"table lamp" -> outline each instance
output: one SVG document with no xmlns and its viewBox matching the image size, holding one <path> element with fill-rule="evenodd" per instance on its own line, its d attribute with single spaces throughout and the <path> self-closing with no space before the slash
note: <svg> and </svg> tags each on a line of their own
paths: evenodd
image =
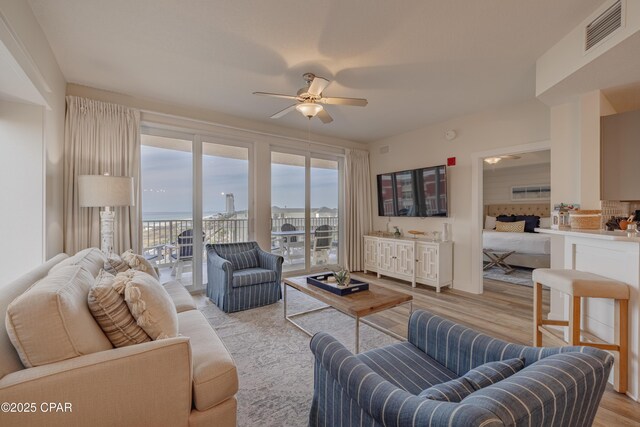
<svg viewBox="0 0 640 427">
<path fill-rule="evenodd" d="M 114 228 L 115 212 L 110 208 L 120 206 L 134 206 L 133 177 L 119 177 L 106 175 L 78 175 L 78 185 L 79 203 L 80 207 L 105 207 L 100 212 L 100 217 L 101 249 L 105 254 L 109 254 L 113 251 L 114 237 Z"/>
</svg>

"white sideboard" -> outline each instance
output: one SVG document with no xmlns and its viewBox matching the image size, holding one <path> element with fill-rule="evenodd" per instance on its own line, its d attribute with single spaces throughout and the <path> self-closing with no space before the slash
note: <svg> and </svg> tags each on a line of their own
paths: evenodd
<svg viewBox="0 0 640 427">
<path fill-rule="evenodd" d="M 418 283 L 434 286 L 439 293 L 442 286 L 451 286 L 453 277 L 453 243 L 449 241 L 432 241 L 420 239 L 371 236 L 367 235 L 364 239 L 364 268 L 365 274 L 369 271 L 376 272 L 378 277 L 385 276 L 411 281 L 413 288 Z"/>
</svg>

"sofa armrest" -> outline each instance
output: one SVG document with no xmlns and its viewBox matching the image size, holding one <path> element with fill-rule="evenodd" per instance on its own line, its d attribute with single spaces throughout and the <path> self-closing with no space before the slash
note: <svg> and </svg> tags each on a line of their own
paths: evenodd
<svg viewBox="0 0 640 427">
<path fill-rule="evenodd" d="M 414 425 L 428 425 L 434 427 L 442 427 L 454 425 L 494 427 L 504 425 L 494 414 L 481 408 L 454 403 L 434 401 L 415 396 L 397 387 L 384 379 L 363 363 L 334 338 L 326 333 L 318 333 L 312 338 L 310 346 L 315 358 L 314 393 L 309 422 L 311 426 L 330 425 L 373 425 L 383 425 L 387 427 Z"/>
<path fill-rule="evenodd" d="M 561 353 L 581 352 L 591 354 L 602 359 L 607 353 L 601 350 L 590 347 L 567 346 L 563 347 L 531 347 L 506 342 L 481 333 L 423 310 L 417 310 L 412 313 L 409 322 L 408 341 L 415 346 L 440 363 L 459 375 L 463 375 L 471 369 L 488 362 L 517 358 L 523 358 L 526 367 L 546 357 Z"/>
<path fill-rule="evenodd" d="M 281 276 L 284 259 L 282 256 L 270 253 L 265 251 L 258 247 L 257 250 L 260 267 L 266 269 L 271 270 L 276 272 L 278 276 L 278 282 Z"/>
<path fill-rule="evenodd" d="M 613 357 L 609 353 L 605 358 L 601 358 L 587 352 L 572 352 L 558 354 L 547 357 L 495 384 L 476 391 L 464 399 L 461 403 L 476 406 L 494 412 L 506 425 L 529 426 L 553 425 L 564 426 L 592 426 L 613 362 Z"/>
<path fill-rule="evenodd" d="M 0 402 L 35 402 L 36 413 L 1 413 L 2 426 L 29 426 L 33 425 L 62 426 L 110 426 L 169 425 L 186 426 L 192 406 L 192 363 L 190 343 L 188 337 L 177 337 L 100 352 L 37 367 L 21 370 L 7 375 L 0 380 Z M 41 405 L 51 403 L 70 404 L 70 410 L 51 413 L 42 410 Z"/>
</svg>

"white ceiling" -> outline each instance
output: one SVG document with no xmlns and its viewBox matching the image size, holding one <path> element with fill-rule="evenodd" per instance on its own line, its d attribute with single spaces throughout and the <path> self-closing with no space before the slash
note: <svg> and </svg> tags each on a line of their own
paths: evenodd
<svg viewBox="0 0 640 427">
<path fill-rule="evenodd" d="M 253 91 L 293 93 L 303 85 L 301 74 L 309 71 L 333 80 L 324 95 L 369 98 L 368 107 L 328 106 L 335 121 L 327 126 L 314 119 L 311 129 L 317 133 L 365 142 L 396 134 L 459 115 L 534 98 L 535 60 L 600 5 L 604 0 L 402 0 L 250 1 L 140 0 L 28 0 L 51 43 L 66 79 L 70 82 L 178 104 L 209 109 L 250 119 L 269 121 L 268 116 L 289 105 L 288 101 L 254 96 Z M 306 130 L 306 119 L 296 112 L 279 120 L 281 125 Z"/>
</svg>

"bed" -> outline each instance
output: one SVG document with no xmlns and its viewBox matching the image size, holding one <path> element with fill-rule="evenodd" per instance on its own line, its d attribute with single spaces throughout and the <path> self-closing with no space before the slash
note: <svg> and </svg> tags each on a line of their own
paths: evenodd
<svg viewBox="0 0 640 427">
<path fill-rule="evenodd" d="M 491 249 L 497 252 L 516 252 L 507 257 L 505 262 L 512 266 L 517 266 L 531 268 L 548 268 L 550 264 L 550 235 L 538 233 L 520 233 L 500 232 L 484 229 L 483 234 L 483 249 Z M 495 204 L 485 206 L 484 219 L 488 216 L 496 217 L 500 215 L 536 215 L 547 219 L 550 215 L 550 204 Z M 485 254 L 484 261 L 490 261 Z"/>
</svg>

